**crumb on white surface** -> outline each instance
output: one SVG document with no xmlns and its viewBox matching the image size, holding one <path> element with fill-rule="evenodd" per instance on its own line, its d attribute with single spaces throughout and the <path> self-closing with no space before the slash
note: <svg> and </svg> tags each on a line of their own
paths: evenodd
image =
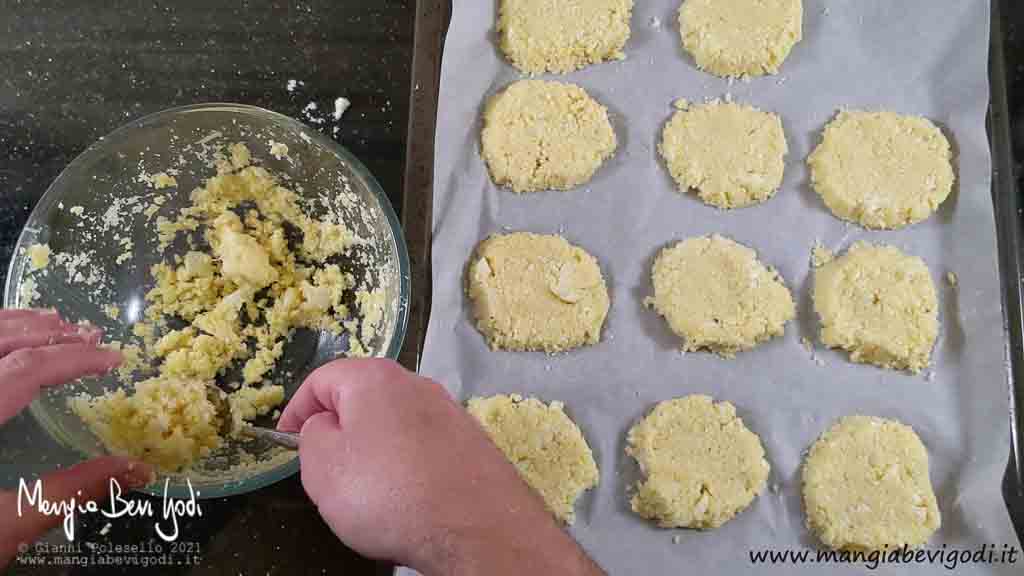
<svg viewBox="0 0 1024 576">
<path fill-rule="evenodd" d="M 951 288 L 957 288 L 959 283 L 958 275 L 954 272 L 951 271 L 946 274 L 946 280 Z"/>
</svg>

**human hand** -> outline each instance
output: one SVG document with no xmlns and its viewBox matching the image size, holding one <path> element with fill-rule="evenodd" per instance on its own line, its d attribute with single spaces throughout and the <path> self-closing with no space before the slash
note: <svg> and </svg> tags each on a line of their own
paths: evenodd
<svg viewBox="0 0 1024 576">
<path fill-rule="evenodd" d="M 363 555 L 395 561 L 429 575 L 490 574 L 496 576 L 528 574 L 591 575 L 604 574 L 562 529 L 472 417 L 436 382 L 416 375 L 387 360 L 339 360 L 314 371 L 287 405 L 277 427 L 284 431 L 301 431 L 300 454 L 302 485 L 336 536 Z"/>
<path fill-rule="evenodd" d="M 105 374 L 123 361 L 119 352 L 98 348 L 102 334 L 99 330 L 65 322 L 56 311 L 36 310 L 0 310 L 0 408 L 0 425 L 16 415 L 45 387 L 61 385 L 85 376 Z M 43 495 L 49 501 L 66 501 L 75 497 L 79 503 L 89 500 L 102 500 L 107 493 L 110 479 L 117 478 L 122 486 L 130 488 L 141 487 L 151 479 L 153 472 L 149 466 L 120 458 L 106 457 L 93 460 L 42 477 Z M 62 516 L 38 514 L 31 506 L 23 506 L 22 517 L 18 517 L 18 494 L 13 491 L 0 491 L 0 569 L 8 564 L 17 554 L 19 545 L 32 543 L 61 521 Z"/>
</svg>

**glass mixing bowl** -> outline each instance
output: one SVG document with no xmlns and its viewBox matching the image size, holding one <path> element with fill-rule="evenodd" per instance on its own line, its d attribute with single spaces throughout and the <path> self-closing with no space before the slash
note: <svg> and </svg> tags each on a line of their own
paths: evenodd
<svg viewBox="0 0 1024 576">
<path fill-rule="evenodd" d="M 383 190 L 364 165 L 339 144 L 291 118 L 256 107 L 231 104 L 202 104 L 171 109 L 138 119 L 103 138 L 77 157 L 48 188 L 21 233 L 9 271 L 4 296 L 4 307 L 55 307 L 69 320 L 89 322 L 104 329 L 106 340 L 132 343 L 132 325 L 143 317 L 145 293 L 154 285 L 149 268 L 188 249 L 181 240 L 166 250 L 159 250 L 154 226 L 158 215 L 170 216 L 188 204 L 189 193 L 216 173 L 210 162 L 215 149 L 237 142 L 245 143 L 256 160 L 304 198 L 346 198 L 341 205 L 323 208 L 342 211 L 346 222 L 361 239 L 355 257 L 339 263 L 364 287 L 384 291 L 384 316 L 375 336 L 364 343 L 370 355 L 397 358 L 406 327 L 410 285 L 408 256 L 399 222 Z M 161 477 L 143 491 L 157 495 L 165 494 L 176 499 L 189 497 L 189 481 L 200 498 L 214 498 L 249 492 L 284 478 L 298 471 L 298 455 L 257 441 L 233 441 L 198 472 Z M 123 385 L 113 375 L 44 391 L 29 408 L 43 428 L 59 442 L 91 458 L 106 451 L 77 416 L 67 408 L 67 398 L 85 391 L 94 395 Z M 285 348 L 285 355 L 269 379 L 283 385 L 289 398 L 310 371 L 348 351 L 348 338 L 300 329 Z M 46 243 L 54 254 L 49 265 L 39 272 L 32 269 L 27 247 Z M 175 176 L 177 187 L 156 189 L 151 175 L 163 172 Z M 104 311 L 111 304 L 120 308 L 116 320 Z M 155 214 L 150 213 L 161 196 L 164 202 Z M 273 426 L 271 416 L 255 423 Z M 287 146 L 287 155 L 281 155 L 280 143 Z"/>
</svg>

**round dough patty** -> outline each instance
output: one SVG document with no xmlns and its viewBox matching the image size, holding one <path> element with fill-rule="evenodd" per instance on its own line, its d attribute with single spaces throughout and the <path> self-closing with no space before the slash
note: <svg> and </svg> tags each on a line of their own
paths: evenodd
<svg viewBox="0 0 1024 576">
<path fill-rule="evenodd" d="M 468 267 L 468 294 L 472 302 L 477 325 L 493 349 L 560 351 L 597 343 L 610 305 L 607 289 L 597 260 L 582 249 L 572 245 L 560 236 L 514 233 L 505 235 L 493 235 L 480 244 Z"/>
<path fill-rule="evenodd" d="M 694 189 L 705 203 L 724 209 L 743 207 L 764 201 L 772 196 L 782 183 L 784 168 L 784 158 L 788 149 L 781 121 L 777 115 L 760 111 L 752 107 L 733 103 L 716 101 L 708 104 L 680 109 L 665 126 L 659 150 L 681 191 Z"/>
<path fill-rule="evenodd" d="M 842 111 L 825 128 L 821 142 L 808 158 L 813 186 L 835 216 L 874 229 L 895 229 L 919 222 L 929 217 L 950 194 L 954 180 L 950 144 L 941 131 L 927 119 L 884 112 Z"/>
<path fill-rule="evenodd" d="M 763 491 L 770 470 L 760 439 L 746 427 L 736 414 L 734 406 L 727 402 L 714 403 L 710 396 L 692 395 L 662 402 L 628 432 L 627 453 L 635 458 L 646 478 L 639 486 L 631 502 L 633 511 L 642 517 L 654 520 L 662 527 L 717 528 L 744 509 Z"/>
<path fill-rule="evenodd" d="M 554 189 L 567 190 L 589 181 L 602 163 L 615 152 L 617 139 L 608 117 L 606 108 L 595 101 L 581 88 L 573 84 L 538 80 L 523 80 L 512 84 L 489 100 L 483 115 L 482 153 L 494 182 L 500 186 L 508 186 L 517 193 Z"/>
<path fill-rule="evenodd" d="M 725 357 L 733 357 L 736 352 L 752 348 L 761 342 L 784 333 L 784 324 L 795 316 L 795 306 L 790 293 L 776 272 L 759 262 L 753 250 L 722 236 L 714 235 L 687 239 L 663 250 L 656 258 L 652 271 L 654 295 L 646 300 L 668 323 L 673 332 L 683 338 L 683 351 L 708 349 Z"/>
<path fill-rule="evenodd" d="M 537 74 L 546 72 L 567 73 L 591 64 L 613 59 L 625 59 L 622 50 L 630 36 L 630 20 L 634 0 L 502 0 L 497 28 L 500 48 L 512 63 L 524 73 Z"/>
<path fill-rule="evenodd" d="M 906 255 L 895 247 L 857 242 L 843 255 L 820 266 L 815 272 L 813 296 L 815 309 L 820 319 L 822 342 L 829 347 L 847 349 L 853 362 L 868 363 L 891 369 L 905 369 L 917 373 L 928 365 L 939 327 L 937 294 L 932 278 L 924 261 L 917 257 Z"/>
<path fill-rule="evenodd" d="M 802 0 L 685 0 L 680 10 L 679 19 L 683 48 L 693 56 L 699 68 L 721 77 L 775 74 L 795 44 L 802 39 Z"/>
<path fill-rule="evenodd" d="M 471 399 L 468 403 L 468 412 L 476 418 L 497 446 L 516 467 L 526 482 L 541 495 L 548 509 L 563 522 L 573 524 L 575 500 L 585 491 L 597 485 L 599 473 L 590 448 L 577 425 L 564 413 L 562 402 L 553 402 L 548 405 L 534 398 L 525 399 L 514 394 Z"/>
<path fill-rule="evenodd" d="M 852 416 L 841 419 L 822 435 L 810 449 L 803 467 L 803 494 L 808 526 L 828 546 L 835 549 L 878 550 L 922 545 L 941 526 L 940 514 L 929 477 L 927 451 L 916 433 L 909 427 L 895 421 L 865 416 Z"/>
</svg>

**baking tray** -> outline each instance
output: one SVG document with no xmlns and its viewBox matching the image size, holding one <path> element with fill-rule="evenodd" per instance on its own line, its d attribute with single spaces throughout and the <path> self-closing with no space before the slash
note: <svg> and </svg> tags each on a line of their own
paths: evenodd
<svg viewBox="0 0 1024 576">
<path fill-rule="evenodd" d="M 1008 386 L 1011 423 L 1011 451 L 1003 484 L 1003 494 L 1019 540 L 1024 543 L 1024 397 L 1024 293 L 1020 281 L 1024 267 L 1024 226 L 1015 178 L 1007 94 L 1007 71 L 1005 51 L 1006 24 L 1003 19 L 1011 0 L 993 0 L 991 12 L 992 20 L 990 58 L 991 101 L 988 119 L 988 130 L 993 163 L 992 196 L 995 209 L 1007 350 Z M 451 0 L 418 0 L 415 31 L 411 107 L 409 125 L 403 220 L 409 246 L 413 290 L 406 346 L 401 355 L 401 362 L 411 369 L 419 367 L 431 302 L 431 266 L 434 140 L 441 63 L 444 41 L 451 15 Z"/>
<path fill-rule="evenodd" d="M 1009 3 L 1016 0 L 999 0 L 992 3 L 990 67 L 991 98 L 988 125 L 993 166 L 992 191 L 996 219 L 1004 317 L 1004 329 L 1007 334 L 1008 383 L 1011 421 L 1011 451 L 1003 484 L 1003 495 L 1019 540 L 1024 544 L 1024 432 L 1024 334 L 1024 301 L 1021 284 L 1024 252 L 1021 210 L 1015 175 L 1008 102 L 1005 42 L 1006 23 L 1002 15 L 1008 14 Z"/>
</svg>

